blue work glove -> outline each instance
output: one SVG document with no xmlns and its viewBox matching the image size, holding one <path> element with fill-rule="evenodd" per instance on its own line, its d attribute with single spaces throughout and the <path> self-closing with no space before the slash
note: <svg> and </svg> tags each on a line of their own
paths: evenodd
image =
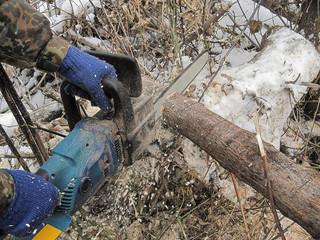
<svg viewBox="0 0 320 240">
<path fill-rule="evenodd" d="M 16 170 L 11 170 L 3 169 L 13 176 L 15 185 L 14 194 L 14 198 L 10 205 L 0 220 L 0 229 L 9 234 L 12 234 L 19 237 L 25 236 L 33 233 L 33 232 L 53 210 L 59 203 L 60 199 L 58 190 L 51 183 L 36 175 L 24 171 Z"/>
<path fill-rule="evenodd" d="M 77 47 L 70 46 L 66 55 L 58 71 L 61 75 L 65 77 L 67 81 L 71 83 L 76 86 L 69 86 L 66 92 L 70 92 L 81 97 L 86 96 L 86 93 L 81 92 L 82 89 L 89 94 L 93 102 L 99 106 L 102 110 L 107 111 L 111 111 L 111 105 L 100 86 L 100 82 L 103 77 L 109 77 L 117 80 L 116 72 L 113 66 L 103 61 L 76 48 Z"/>
</svg>

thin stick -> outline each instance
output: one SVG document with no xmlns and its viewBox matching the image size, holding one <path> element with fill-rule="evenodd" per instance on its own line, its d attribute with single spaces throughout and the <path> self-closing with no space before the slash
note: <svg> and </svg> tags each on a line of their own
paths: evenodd
<svg viewBox="0 0 320 240">
<path fill-rule="evenodd" d="M 52 134 L 62 137 L 66 138 L 65 137 L 67 136 L 58 132 L 54 131 L 41 127 L 37 125 L 32 125 L 34 126 L 28 126 L 35 129 L 38 129 Z"/>
<path fill-rule="evenodd" d="M 13 80 L 19 93 L 22 97 L 25 103 L 29 106 L 31 110 L 35 110 L 35 108 L 32 104 L 28 98 L 27 94 L 24 94 L 21 88 L 20 87 L 18 80 L 16 77 L 13 77 Z M 16 76 L 16 71 L 15 74 Z"/>
<path fill-rule="evenodd" d="M 8 154 L 0 154 L 0 158 L 17 158 L 17 156 Z M 33 159 L 35 159 L 35 156 L 33 155 L 21 155 L 22 158 Z"/>
<path fill-rule="evenodd" d="M 24 134 L 33 152 L 34 153 L 39 164 L 42 164 L 42 157 L 39 151 L 39 150 L 35 144 L 34 140 L 31 135 L 29 130 L 26 126 L 26 125 L 21 116 L 9 93 L 8 90 L 1 86 L 1 90 L 2 94 L 6 100 L 6 101 L 12 112 L 21 130 Z M 0 84 L 1 85 L 2 85 L 2 81 Z"/>
<path fill-rule="evenodd" d="M 261 49 L 261 46 L 258 41 L 256 42 L 254 42 L 244 31 L 243 34 L 257 49 Z M 240 26 L 239 26 L 235 20 L 229 12 L 227 12 L 227 15 L 234 24 L 240 31 L 242 30 Z"/>
<path fill-rule="evenodd" d="M 192 33 L 185 39 L 184 44 L 187 45 L 203 33 L 205 34 L 206 31 L 215 23 L 228 11 L 231 6 L 231 4 L 230 4 L 226 6 L 221 6 L 215 13 L 211 15 L 207 21 L 203 25 L 203 30 L 199 29 L 198 32 L 194 32 Z"/>
<path fill-rule="evenodd" d="M 29 114 L 19 97 L 13 86 L 12 82 L 10 80 L 6 74 L 7 78 L 4 79 L 11 96 L 26 124 L 30 126 L 30 125 L 34 125 Z M 30 130 L 31 134 L 35 141 L 35 143 L 39 149 L 40 153 L 42 157 L 42 165 L 49 157 L 49 156 L 48 152 L 44 146 L 42 141 L 39 135 L 34 129 L 30 128 L 29 127 L 29 132 Z"/>
<path fill-rule="evenodd" d="M 242 7 L 240 2 L 238 1 L 240 0 L 237 0 L 237 2 L 239 6 L 243 16 L 244 16 L 247 21 L 248 21 L 248 19 L 244 10 Z M 255 34 L 253 34 L 254 38 L 255 38 L 256 42 L 259 46 L 258 49 L 262 48 L 261 47 L 257 38 Z M 249 41 L 253 42 L 253 40 L 252 40 L 245 34 L 244 34 L 249 40 Z M 240 30 L 241 30 L 241 28 L 237 26 Z M 235 21 L 234 22 L 235 24 Z"/>
<path fill-rule="evenodd" d="M 15 156 L 16 157 L 23 168 L 24 170 L 30 172 L 30 171 L 27 165 L 24 160 L 21 156 L 13 143 L 10 138 L 5 131 L 2 125 L 0 123 L 0 133 L 5 139 L 5 140 L 9 147 L 11 151 Z"/>
<path fill-rule="evenodd" d="M 40 80 L 36 86 L 31 90 L 29 94 L 31 95 L 37 91 L 44 80 L 46 78 L 47 74 L 46 72 L 45 72 Z"/>
<path fill-rule="evenodd" d="M 256 136 L 258 143 L 260 152 L 262 157 L 264 161 L 264 174 L 267 181 L 267 185 L 272 212 L 274 216 L 274 218 L 282 240 L 285 240 L 284 232 L 283 231 L 276 209 L 274 201 L 273 194 L 271 186 L 271 181 L 268 172 L 268 162 L 266 153 L 264 148 L 263 143 L 261 136 L 261 132 L 259 122 L 259 113 L 255 113 L 254 116 L 255 125 L 256 129 Z"/>
<path fill-rule="evenodd" d="M 171 218 L 170 220 L 161 231 L 159 235 L 156 236 L 156 240 L 160 240 L 163 236 L 165 233 L 171 226 L 176 220 L 179 216 L 179 209 Z"/>
<path fill-rule="evenodd" d="M 160 240 L 168 229 L 169 229 L 174 222 L 179 218 L 180 214 L 182 208 L 184 203 L 184 199 L 183 199 L 181 204 L 179 208 L 173 216 L 172 216 L 170 220 L 161 231 L 159 235 L 156 238 L 156 240 Z"/>
<path fill-rule="evenodd" d="M 211 78 L 205 89 L 202 94 L 198 101 L 199 102 L 201 102 L 204 96 L 208 90 L 214 80 L 218 74 L 220 72 L 226 61 L 228 56 L 231 52 L 237 43 L 241 36 L 242 36 L 249 25 L 251 20 L 252 20 L 255 15 L 255 14 L 260 7 L 262 0 L 259 0 L 259 2 L 257 6 L 254 10 L 240 34 L 234 39 L 233 40 L 230 48 L 227 52 L 222 58 L 219 64 L 219 66 L 217 70 L 213 76 Z"/>
<path fill-rule="evenodd" d="M 39 136 L 34 129 L 28 128 L 28 125 L 33 125 L 29 114 L 22 103 L 17 94 L 13 86 L 2 65 L 0 65 L 0 85 L 1 91 L 14 116 L 18 123 L 28 142 L 38 161 L 41 166 L 49 157 Z"/>
<path fill-rule="evenodd" d="M 247 235 L 247 239 L 249 240 L 251 239 L 250 236 L 249 230 L 247 224 L 247 222 L 245 216 L 243 207 L 239 193 L 237 186 L 236 179 L 235 180 L 235 176 L 232 172 L 231 175 L 233 182 L 235 190 L 238 200 L 242 215 L 244 223 L 245 229 Z"/>
<path fill-rule="evenodd" d="M 109 24 L 109 26 L 112 30 L 113 31 L 115 40 L 119 46 L 122 46 L 122 49 L 126 54 L 130 54 L 129 53 L 126 47 L 121 39 L 117 33 L 116 29 L 114 25 L 107 14 L 105 9 L 103 6 L 103 10 L 106 18 Z"/>
<path fill-rule="evenodd" d="M 316 29 L 316 33 L 319 33 L 320 27 L 320 5 L 319 0 L 317 2 L 317 14 Z M 315 34 L 316 38 L 315 41 L 316 39 L 315 43 L 316 49 L 318 49 L 319 43 L 319 34 Z"/>
<path fill-rule="evenodd" d="M 188 240 L 188 238 L 184 230 L 184 227 L 179 217 L 177 220 L 177 221 L 183 234 L 185 240 Z"/>
</svg>

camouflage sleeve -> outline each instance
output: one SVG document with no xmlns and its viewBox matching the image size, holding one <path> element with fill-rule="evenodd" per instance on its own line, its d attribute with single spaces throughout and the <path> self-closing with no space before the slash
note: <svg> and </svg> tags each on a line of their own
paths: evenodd
<svg viewBox="0 0 320 240">
<path fill-rule="evenodd" d="M 66 55 L 69 45 L 66 41 L 52 34 L 49 21 L 45 16 L 33 8 L 26 2 L 23 0 L 0 0 L 0 61 L 22 68 L 31 67 L 36 67 L 51 72 L 57 71 L 61 64 L 63 59 Z"/>
<path fill-rule="evenodd" d="M 10 205 L 13 200 L 14 196 L 14 182 L 13 178 L 9 173 L 4 170 L 1 170 L 0 168 L 0 219 Z"/>
</svg>

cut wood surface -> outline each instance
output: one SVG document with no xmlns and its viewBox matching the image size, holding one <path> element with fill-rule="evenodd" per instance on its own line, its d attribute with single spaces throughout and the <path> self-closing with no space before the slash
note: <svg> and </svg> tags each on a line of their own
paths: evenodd
<svg viewBox="0 0 320 240">
<path fill-rule="evenodd" d="M 232 123 L 209 110 L 201 104 L 191 100 L 180 94 L 174 93 L 164 102 L 163 109 L 163 118 L 165 122 L 179 133 L 191 140 L 212 157 L 219 162 L 222 167 L 233 173 L 240 179 L 252 187 L 258 192 L 268 198 L 268 191 L 264 174 L 263 160 L 260 154 L 258 143 L 255 134 L 242 129 Z M 297 164 L 275 148 L 270 144 L 263 142 L 267 154 L 269 165 L 269 174 L 276 206 L 281 212 L 285 216 L 293 220 L 301 226 L 315 238 L 320 238 L 320 172 Z"/>
</svg>

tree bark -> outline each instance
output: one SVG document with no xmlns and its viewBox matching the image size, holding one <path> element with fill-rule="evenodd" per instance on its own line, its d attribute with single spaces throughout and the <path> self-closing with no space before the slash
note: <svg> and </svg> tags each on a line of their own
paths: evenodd
<svg viewBox="0 0 320 240">
<path fill-rule="evenodd" d="M 306 0 L 302 2 L 301 12 L 302 16 L 299 22 L 299 26 L 297 32 L 299 32 L 304 29 L 304 33 L 305 37 L 314 43 L 317 48 L 319 44 L 319 23 L 320 19 L 318 5 L 318 1 L 316 0 Z"/>
<path fill-rule="evenodd" d="M 240 179 L 268 198 L 268 191 L 264 174 L 263 160 L 260 154 L 259 147 L 254 133 L 249 132 L 238 127 L 232 123 L 205 108 L 202 104 L 195 102 L 180 94 L 175 93 L 168 97 L 163 106 L 163 118 L 166 123 L 178 132 L 188 138 L 219 162 L 222 167 L 233 173 Z M 266 151 L 269 163 L 269 174 L 276 206 L 281 212 L 285 216 L 291 219 L 300 225 L 315 238 L 320 238 L 320 175 L 319 171 L 301 166 L 295 163 L 275 148 L 270 144 L 264 142 L 264 146 Z"/>
</svg>

